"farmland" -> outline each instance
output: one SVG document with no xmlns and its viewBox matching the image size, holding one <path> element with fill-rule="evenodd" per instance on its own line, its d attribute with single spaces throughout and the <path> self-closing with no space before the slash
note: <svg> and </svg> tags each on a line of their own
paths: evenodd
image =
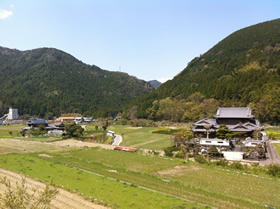
<svg viewBox="0 0 280 209">
<path fill-rule="evenodd" d="M 194 162 L 185 162 L 179 159 L 167 158 L 147 154 L 137 153 L 129 153 L 110 150 L 106 150 L 99 148 L 87 148 L 85 149 L 46 153 L 15 154 L 4 155 L 0 156 L 0 166 L 4 168 L 18 172 L 22 172 L 29 176 L 45 181 L 49 181 L 53 179 L 55 183 L 67 189 L 81 193 L 88 197 L 93 197 L 114 208 L 147 208 L 147 204 L 151 208 L 203 207 L 191 202 L 192 201 L 211 206 L 221 208 L 262 208 L 266 205 L 280 207 L 280 183 L 279 179 L 269 177 L 263 174 L 261 176 L 249 175 L 233 170 L 225 170 L 221 167 L 215 166 L 202 165 Z M 149 190 L 157 191 L 158 193 Z"/>
<path fill-rule="evenodd" d="M 249 174 L 244 173 L 245 171 L 205 164 L 174 158 L 169 158 L 140 152 L 130 153 L 103 149 L 99 147 L 72 148 L 67 146 L 61 146 L 57 143 L 48 142 L 54 139 L 46 137 L 28 138 L 14 136 L 14 139 L 6 137 L 0 140 L 0 167 L 12 171 L 21 173 L 44 182 L 49 182 L 53 180 L 55 184 L 68 190 L 77 193 L 98 203 L 114 208 L 204 208 L 208 206 L 219 208 L 249 208 L 280 207 L 280 183 L 279 178 L 273 178 L 264 172 Z M 168 128 L 140 128 L 128 126 L 115 125 L 107 128 L 123 136 L 123 146 L 159 150 L 171 145 L 171 133 L 175 130 Z M 1 127 L 0 134 L 4 136 L 12 130 L 16 131 L 21 128 L 17 126 Z M 87 137 L 93 134 L 102 134 L 100 130 L 95 131 L 95 125 L 89 125 L 86 133 Z M 274 144 L 279 153 L 280 144 Z"/>
<path fill-rule="evenodd" d="M 133 127 L 126 125 L 114 125 L 116 126 L 112 126 L 108 127 L 108 129 L 113 131 L 117 134 L 122 134 L 123 136 L 123 141 L 121 145 L 126 146 L 128 146 L 138 148 L 157 150 L 160 150 L 169 146 L 171 146 L 171 139 L 170 135 L 169 135 L 154 133 L 153 132 L 157 130 L 157 128 L 151 127 Z"/>
<path fill-rule="evenodd" d="M 273 143 L 273 144 L 278 155 L 280 158 L 280 143 Z"/>
</svg>

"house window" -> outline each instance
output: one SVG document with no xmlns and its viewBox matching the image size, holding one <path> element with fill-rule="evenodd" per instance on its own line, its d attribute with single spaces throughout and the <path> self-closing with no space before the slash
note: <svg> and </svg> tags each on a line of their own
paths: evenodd
<svg viewBox="0 0 280 209">
<path fill-rule="evenodd" d="M 219 144 L 223 144 L 223 142 L 218 142 Z"/>
<path fill-rule="evenodd" d="M 211 143 L 211 141 L 206 141 L 206 143 Z"/>
</svg>

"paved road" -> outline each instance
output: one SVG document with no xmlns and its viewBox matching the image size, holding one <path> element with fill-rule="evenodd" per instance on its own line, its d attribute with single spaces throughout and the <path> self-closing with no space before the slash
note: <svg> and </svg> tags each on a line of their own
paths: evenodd
<svg viewBox="0 0 280 209">
<path fill-rule="evenodd" d="M 276 151 L 271 141 L 269 141 L 268 144 L 269 150 L 270 148 L 271 158 L 274 164 L 276 164 L 280 165 L 280 160 Z"/>
<path fill-rule="evenodd" d="M 266 155 L 267 159 L 264 161 L 260 161 L 260 165 L 265 166 L 263 165 L 276 164 L 280 165 L 280 161 L 278 157 L 277 153 L 271 141 L 269 139 L 267 142 L 267 151 Z"/>
<path fill-rule="evenodd" d="M 114 141 L 112 145 L 117 146 L 119 146 L 122 141 L 122 136 L 120 135 L 115 135 Z"/>
</svg>

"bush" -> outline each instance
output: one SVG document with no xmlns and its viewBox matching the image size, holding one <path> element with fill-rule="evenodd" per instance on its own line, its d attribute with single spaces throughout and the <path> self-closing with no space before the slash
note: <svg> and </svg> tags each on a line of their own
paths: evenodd
<svg viewBox="0 0 280 209">
<path fill-rule="evenodd" d="M 228 166 L 228 161 L 224 159 L 222 159 L 216 162 L 214 163 L 219 166 L 226 167 Z"/>
<path fill-rule="evenodd" d="M 204 164 L 208 162 L 206 158 L 202 155 L 198 155 L 195 157 L 195 161 L 201 164 Z"/>
<path fill-rule="evenodd" d="M 174 146 L 166 148 L 164 150 L 165 155 L 171 157 L 173 156 L 173 152 L 175 151 L 179 151 L 179 148 L 178 148 Z"/>
<path fill-rule="evenodd" d="M 185 157 L 185 153 L 181 151 L 177 152 L 179 153 L 176 153 L 175 157 L 180 158 L 184 158 Z"/>
<path fill-rule="evenodd" d="M 242 164 L 238 162 L 233 162 L 235 163 L 233 163 L 228 167 L 235 169 L 242 170 L 246 169 L 245 168 Z"/>
<path fill-rule="evenodd" d="M 268 166 L 267 171 L 268 174 L 275 177 L 280 177 L 280 166 L 278 165 L 272 164 Z"/>
</svg>

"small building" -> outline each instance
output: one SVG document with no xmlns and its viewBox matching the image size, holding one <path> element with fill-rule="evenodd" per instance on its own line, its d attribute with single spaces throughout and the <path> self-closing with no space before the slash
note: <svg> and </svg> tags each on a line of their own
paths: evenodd
<svg viewBox="0 0 280 209">
<path fill-rule="evenodd" d="M 48 126 L 48 122 L 46 120 L 42 119 L 32 119 L 30 120 L 29 120 L 27 124 L 28 124 L 29 127 L 33 128 L 37 127 L 36 128 L 40 125 L 42 125 L 46 127 Z"/>
<path fill-rule="evenodd" d="M 244 146 L 247 147 L 257 147 L 259 144 L 262 148 L 263 147 L 265 142 L 264 141 L 256 140 L 247 140 L 243 142 Z"/>
<path fill-rule="evenodd" d="M 74 122 L 77 124 L 88 124 L 92 122 L 93 120 L 93 118 L 89 117 L 75 117 Z"/>
<path fill-rule="evenodd" d="M 16 109 L 11 107 L 10 106 L 9 111 L 7 118 L 9 120 L 17 120 L 19 117 L 18 113 L 18 109 Z"/>
<path fill-rule="evenodd" d="M 54 122 L 69 123 L 74 122 L 75 121 L 75 117 L 68 116 L 70 117 L 61 117 L 57 118 Z"/>
<path fill-rule="evenodd" d="M 115 136 L 115 132 L 113 131 L 107 131 L 107 136 Z"/>
<path fill-rule="evenodd" d="M 59 136 L 63 135 L 64 131 L 60 130 L 50 130 L 47 132 L 49 136 Z"/>
</svg>

